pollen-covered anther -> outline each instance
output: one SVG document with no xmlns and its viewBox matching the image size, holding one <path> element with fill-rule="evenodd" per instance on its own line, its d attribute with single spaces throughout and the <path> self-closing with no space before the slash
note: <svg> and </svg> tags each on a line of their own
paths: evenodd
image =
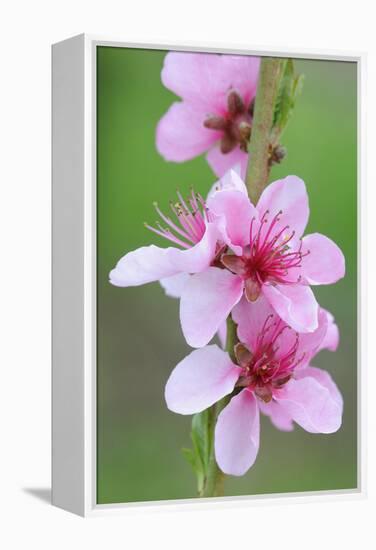
<svg viewBox="0 0 376 550">
<path fill-rule="evenodd" d="M 178 198 L 177 202 L 170 201 L 169 204 L 172 212 L 176 219 L 176 223 L 162 212 L 159 207 L 157 202 L 153 203 L 154 207 L 160 218 L 167 225 L 163 228 L 158 220 L 155 227 L 145 224 L 148 229 L 185 249 L 191 248 L 201 240 L 206 230 L 206 225 L 210 220 L 210 214 L 207 209 L 204 201 L 202 197 L 191 190 L 191 195 L 186 201 L 178 190 L 177 192 Z"/>
</svg>

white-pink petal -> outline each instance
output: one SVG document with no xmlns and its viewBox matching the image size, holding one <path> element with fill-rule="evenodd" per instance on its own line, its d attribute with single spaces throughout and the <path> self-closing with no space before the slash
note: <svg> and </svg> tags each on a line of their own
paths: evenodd
<svg viewBox="0 0 376 550">
<path fill-rule="evenodd" d="M 211 267 L 205 271 L 192 276 L 185 287 L 180 302 L 180 319 L 183 333 L 188 344 L 193 347 L 203 347 L 211 340 L 234 306 L 240 299 L 243 293 L 243 281 L 237 276 L 226 270 Z"/>
<path fill-rule="evenodd" d="M 259 410 L 258 405 L 254 396 L 249 390 L 242 390 L 239 394 L 233 397 L 228 405 L 223 409 L 218 418 L 215 430 L 215 454 L 218 465 L 222 471 L 226 474 L 238 476 L 244 475 L 248 469 L 252 466 L 256 459 L 259 447 L 259 435 L 260 431 Z"/>
<path fill-rule="evenodd" d="M 291 417 L 282 407 L 279 403 L 273 400 L 268 403 L 266 403 L 260 400 L 258 403 L 260 409 L 262 413 L 269 417 L 273 425 L 278 429 L 282 431 L 292 431 L 294 428 L 293 421 Z"/>
<path fill-rule="evenodd" d="M 318 328 L 318 304 L 310 287 L 300 284 L 286 284 L 277 285 L 263 284 L 262 291 L 278 314 L 288 325 L 298 332 L 312 332 Z"/>
<path fill-rule="evenodd" d="M 220 237 L 220 232 L 216 223 L 208 223 L 204 234 L 200 241 L 196 245 L 189 249 L 183 250 L 177 248 L 171 247 L 168 250 L 168 261 L 175 269 L 175 273 L 183 272 L 188 273 L 198 273 L 207 269 L 210 265 L 215 257 L 217 241 Z"/>
<path fill-rule="evenodd" d="M 220 151 L 219 144 L 217 144 L 210 149 L 206 157 L 208 163 L 211 167 L 213 171 L 218 177 L 222 177 L 227 171 L 236 166 L 240 165 L 240 169 L 241 177 L 245 177 L 248 161 L 248 154 L 242 151 L 238 145 L 231 152 L 224 154 Z"/>
<path fill-rule="evenodd" d="M 328 327 L 328 319 L 326 313 L 319 307 L 318 320 L 318 327 L 312 332 L 299 334 L 298 348 L 296 353 L 300 360 L 299 367 L 308 364 L 311 358 L 321 349 L 322 343 L 327 333 Z"/>
<path fill-rule="evenodd" d="M 327 330 L 325 335 L 317 351 L 324 350 L 322 349 L 327 349 L 333 352 L 337 350 L 339 343 L 339 329 L 335 321 L 334 317 L 328 310 L 322 309 L 327 318 Z"/>
<path fill-rule="evenodd" d="M 209 148 L 221 137 L 222 133 L 204 127 L 204 121 L 206 117 L 205 112 L 197 110 L 192 104 L 184 102 L 177 102 L 172 104 L 170 108 L 160 120 L 157 126 L 156 135 L 156 144 L 158 152 L 168 161 L 181 162 L 189 160 L 205 151 Z"/>
<path fill-rule="evenodd" d="M 203 271 L 209 267 L 215 255 L 216 246 L 219 233 L 218 228 L 216 224 L 209 223 L 202 238 L 196 245 L 191 248 L 182 250 L 174 247 L 162 248 L 152 245 L 140 248 L 127 254 L 119 260 L 116 266 L 110 273 L 110 281 L 113 285 L 124 287 L 141 285 L 169 277 L 183 272 L 188 273 L 197 273 Z"/>
<path fill-rule="evenodd" d="M 205 106 L 209 113 L 225 114 L 227 95 L 229 89 L 234 87 L 242 96 L 247 105 L 255 95 L 260 61 L 258 57 L 181 52 L 169 52 L 165 58 L 161 78 L 165 86 L 179 96 L 199 106 Z"/>
<path fill-rule="evenodd" d="M 239 163 L 226 172 L 219 180 L 214 183 L 209 192 L 207 197 L 207 201 L 215 195 L 218 191 L 229 190 L 235 190 L 239 191 L 248 196 L 247 188 L 241 176 L 241 167 Z"/>
<path fill-rule="evenodd" d="M 258 202 L 257 207 L 260 217 L 268 210 L 270 219 L 276 215 L 279 211 L 282 211 L 280 222 L 276 225 L 276 230 L 289 225 L 289 232 L 295 231 L 295 237 L 298 238 L 303 234 L 309 218 L 309 208 L 307 191 L 304 182 L 299 177 L 291 175 L 283 179 L 274 182 L 267 186 L 263 192 Z"/>
<path fill-rule="evenodd" d="M 179 363 L 172 372 L 167 382 L 165 390 L 165 397 L 168 408 L 172 411 L 181 414 L 192 414 L 201 412 L 232 392 L 242 370 L 232 363 L 227 353 L 223 351 L 216 345 L 210 345 L 192 352 Z"/>
<path fill-rule="evenodd" d="M 226 345 L 227 333 L 227 323 L 225 320 L 220 326 L 218 329 L 217 335 L 218 337 L 222 348 L 225 349 Z"/>
<path fill-rule="evenodd" d="M 177 268 L 171 264 L 168 257 L 170 248 L 161 248 L 154 245 L 140 248 L 127 254 L 119 260 L 116 266 L 110 273 L 110 281 L 113 285 L 122 287 L 137 286 L 158 280 L 162 278 L 171 276 L 177 272 Z"/>
<path fill-rule="evenodd" d="M 188 273 L 177 273 L 179 274 L 164 278 L 159 281 L 164 290 L 167 296 L 174 298 L 180 298 L 184 288 L 190 276 Z"/>
<path fill-rule="evenodd" d="M 329 238 L 319 233 L 315 233 L 307 235 L 303 238 L 302 247 L 303 254 L 309 252 L 302 260 L 302 275 L 308 283 L 312 285 L 327 284 L 332 284 L 345 276 L 345 261 L 343 253 L 337 245 Z"/>
<path fill-rule="evenodd" d="M 258 219 L 258 214 L 248 197 L 241 191 L 229 189 L 225 189 L 216 193 L 207 201 L 207 205 L 210 211 L 217 216 L 223 216 L 225 220 L 225 230 L 229 240 L 229 246 L 235 249 L 232 245 L 236 245 L 242 247 L 249 245 L 250 241 L 250 229 L 252 218 Z"/>
<path fill-rule="evenodd" d="M 297 379 L 290 380 L 275 398 L 285 411 L 294 421 L 307 431 L 313 433 L 332 433 L 337 431 L 341 425 L 343 405 L 341 396 L 336 386 L 328 374 L 312 367 L 307 367 L 296 371 Z"/>
<path fill-rule="evenodd" d="M 248 302 L 244 296 L 234 308 L 232 312 L 233 319 L 237 325 L 237 332 L 239 340 L 248 346 L 251 351 L 255 351 L 258 337 L 260 334 L 269 315 L 273 315 L 276 316 L 275 312 L 266 298 L 262 295 L 254 302 Z"/>
</svg>

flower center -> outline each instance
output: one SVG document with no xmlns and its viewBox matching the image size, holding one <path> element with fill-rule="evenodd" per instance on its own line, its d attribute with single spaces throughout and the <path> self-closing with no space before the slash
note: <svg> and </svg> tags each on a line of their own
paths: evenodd
<svg viewBox="0 0 376 550">
<path fill-rule="evenodd" d="M 309 251 L 302 253 L 302 243 L 300 239 L 298 250 L 292 250 L 291 243 L 295 235 L 295 231 L 291 231 L 288 225 L 277 229 L 277 224 L 281 221 L 282 210 L 270 220 L 268 209 L 261 218 L 258 230 L 254 231 L 255 219 L 252 219 L 250 227 L 250 245 L 245 248 L 241 257 L 231 254 L 224 254 L 221 259 L 224 266 L 236 274 L 242 277 L 245 282 L 245 294 L 248 301 L 255 301 L 260 294 L 262 285 L 266 283 L 271 284 L 292 284 L 300 281 L 301 276 L 292 278 L 291 270 L 300 268 L 302 259 Z"/>
<path fill-rule="evenodd" d="M 204 126 L 209 129 L 223 132 L 220 142 L 220 149 L 223 154 L 230 153 L 238 144 L 243 152 L 247 152 L 247 148 L 251 133 L 252 118 L 253 112 L 253 102 L 247 107 L 239 93 L 234 90 L 230 90 L 227 97 L 227 111 L 224 116 L 216 115 L 208 115 L 204 122 Z"/>
<path fill-rule="evenodd" d="M 159 208 L 157 203 L 153 204 L 160 218 L 166 225 L 164 228 L 157 220 L 156 224 L 157 228 L 151 226 L 145 223 L 146 227 L 155 233 L 186 249 L 190 248 L 199 242 L 202 238 L 205 232 L 207 223 L 211 221 L 211 216 L 201 195 L 197 194 L 192 190 L 189 198 L 185 201 L 179 191 L 178 194 L 179 201 L 176 203 L 170 202 L 170 208 L 175 218 L 175 221 L 164 214 Z"/>
<path fill-rule="evenodd" d="M 236 358 L 239 365 L 243 371 L 237 385 L 241 387 L 247 387 L 252 390 L 259 398 L 265 402 L 270 402 L 273 396 L 273 390 L 279 389 L 287 383 L 290 379 L 296 366 L 302 361 L 303 357 L 297 358 L 297 352 L 299 340 L 299 336 L 297 332 L 292 342 L 286 346 L 286 341 L 282 353 L 281 348 L 282 340 L 285 336 L 285 331 L 291 331 L 291 328 L 283 324 L 281 320 L 273 321 L 273 314 L 267 317 L 260 333 L 257 338 L 255 349 L 253 354 L 243 343 L 238 343 L 234 349 Z M 291 334 L 288 340 L 290 342 Z"/>
</svg>

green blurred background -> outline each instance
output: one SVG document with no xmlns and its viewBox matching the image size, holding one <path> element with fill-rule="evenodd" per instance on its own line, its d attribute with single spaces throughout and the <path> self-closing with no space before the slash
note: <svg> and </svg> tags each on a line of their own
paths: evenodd
<svg viewBox="0 0 376 550">
<path fill-rule="evenodd" d="M 169 200 L 174 199 L 176 187 L 187 193 L 191 185 L 204 196 L 215 179 L 203 156 L 183 164 L 166 163 L 156 152 L 155 131 L 158 121 L 176 97 L 161 85 L 160 74 L 166 51 L 99 47 L 97 70 L 97 122 L 98 264 L 98 312 L 97 501 L 103 503 L 189 498 L 196 496 L 196 480 L 180 449 L 190 445 L 189 435 L 191 418 L 174 414 L 167 409 L 164 400 L 164 385 L 172 369 L 189 351 L 181 333 L 178 318 L 178 301 L 166 297 L 158 283 L 136 288 L 115 288 L 108 283 L 108 274 L 120 257 L 130 250 L 153 243 L 165 246 L 165 242 L 144 228 L 143 221 L 154 223 L 156 218 L 152 203 L 156 200 L 167 210 Z M 288 156 L 282 164 L 272 169 L 271 180 L 295 173 L 306 181 L 310 198 L 311 215 L 307 232 L 322 232 L 336 241 L 344 252 L 347 263 L 346 278 L 334 286 L 315 288 L 319 303 L 334 313 L 341 332 L 340 348 L 336 353 L 322 352 L 313 363 L 330 371 L 344 396 L 344 415 L 342 428 L 334 435 L 308 434 L 297 426 L 292 433 L 278 432 L 264 416 L 262 423 L 260 451 L 256 463 L 245 476 L 226 478 L 225 495 L 236 495 L 354 488 L 357 484 L 357 309 L 356 286 L 357 266 L 356 234 L 357 190 L 356 184 L 357 130 L 356 63 L 298 59 L 296 69 L 305 74 L 304 88 L 282 142 L 288 148 Z"/>
</svg>

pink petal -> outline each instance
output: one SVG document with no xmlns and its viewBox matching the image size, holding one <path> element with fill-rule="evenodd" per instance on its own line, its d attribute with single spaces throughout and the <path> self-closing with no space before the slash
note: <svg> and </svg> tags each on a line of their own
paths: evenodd
<svg viewBox="0 0 376 550">
<path fill-rule="evenodd" d="M 343 403 L 343 399 L 341 394 L 337 386 L 328 372 L 324 370 L 312 366 L 308 366 L 300 370 L 296 371 L 296 379 L 303 379 L 307 377 L 313 378 L 329 391 L 331 398 L 335 401 L 342 414 Z"/>
<path fill-rule="evenodd" d="M 142 247 L 134 251 L 130 252 L 120 259 L 116 266 L 110 273 L 110 281 L 113 285 L 122 287 L 142 285 L 175 274 L 177 270 L 169 261 L 168 255 L 171 248 L 164 249 L 153 245 Z"/>
<path fill-rule="evenodd" d="M 337 325 L 332 314 L 328 310 L 322 309 L 327 318 L 327 330 L 325 335 L 317 351 L 324 350 L 322 349 L 327 349 L 333 352 L 337 350 L 339 342 L 339 330 Z"/>
<path fill-rule="evenodd" d="M 282 229 L 282 227 L 289 225 L 290 232 L 295 230 L 295 237 L 298 238 L 303 234 L 309 218 L 309 212 L 308 197 L 304 182 L 296 176 L 288 176 L 285 178 L 274 182 L 267 186 L 260 198 L 257 205 L 257 209 L 261 217 L 267 209 L 270 213 L 270 218 L 274 217 L 279 211 L 282 211 L 281 219 L 275 229 Z"/>
<path fill-rule="evenodd" d="M 172 411 L 182 414 L 193 414 L 204 410 L 225 396 L 231 393 L 240 375 L 241 369 L 233 364 L 227 354 L 216 345 L 212 345 L 193 351 L 178 364 L 172 372 L 167 382 L 165 390 L 165 397 L 168 408 Z"/>
<path fill-rule="evenodd" d="M 248 158 L 248 154 L 243 152 L 238 146 L 232 151 L 228 153 L 224 154 L 219 150 L 219 145 L 215 145 L 207 154 L 207 161 L 216 175 L 219 177 L 221 177 L 227 173 L 230 169 L 236 167 L 234 166 L 240 165 L 240 169 L 241 175 L 244 179 L 246 173 Z"/>
<path fill-rule="evenodd" d="M 290 326 L 298 332 L 313 332 L 318 326 L 318 305 L 311 289 L 307 286 L 298 284 L 294 285 L 277 285 L 275 286 L 267 284 L 262 285 L 262 291 L 269 301 L 279 316 Z"/>
<path fill-rule="evenodd" d="M 201 347 L 206 345 L 215 334 L 220 326 L 230 313 L 233 307 L 241 298 L 243 291 L 243 283 L 241 279 L 228 271 L 213 267 L 211 267 L 202 273 L 192 276 L 185 287 L 181 298 L 180 307 L 180 319 L 183 333 L 188 344 L 193 347 Z"/>
<path fill-rule="evenodd" d="M 299 339 L 297 353 L 297 357 L 302 359 L 298 366 L 300 367 L 309 363 L 310 359 L 321 349 L 322 343 L 327 333 L 328 327 L 328 319 L 326 314 L 320 307 L 318 317 L 318 327 L 312 332 L 299 334 Z"/>
<path fill-rule="evenodd" d="M 207 201 L 215 195 L 218 191 L 229 190 L 234 190 L 239 191 L 248 196 L 247 188 L 240 174 L 241 170 L 241 165 L 237 164 L 230 169 L 217 181 L 213 185 L 209 192 L 207 197 Z"/>
<path fill-rule="evenodd" d="M 164 290 L 167 296 L 174 298 L 180 298 L 184 288 L 190 276 L 188 273 L 179 273 L 179 274 L 164 278 L 159 281 Z"/>
<path fill-rule="evenodd" d="M 243 98 L 246 104 L 249 104 L 256 94 L 256 93 L 260 62 L 260 58 L 248 56 L 240 56 L 222 55 L 223 72 L 231 83 L 231 87 L 237 90 Z"/>
<path fill-rule="evenodd" d="M 260 409 L 262 413 L 269 417 L 273 425 L 278 429 L 282 431 L 293 431 L 294 427 L 292 419 L 279 403 L 273 400 L 268 403 L 266 403 L 260 400 L 258 403 Z"/>
<path fill-rule="evenodd" d="M 226 345 L 227 333 L 227 324 L 225 320 L 220 326 L 217 333 L 220 343 L 222 348 L 225 349 Z"/>
<path fill-rule="evenodd" d="M 207 205 L 210 211 L 219 217 L 223 216 L 225 220 L 225 230 L 229 240 L 229 247 L 231 244 L 243 247 L 249 245 L 250 239 L 250 229 L 252 217 L 258 219 L 258 214 L 248 197 L 242 191 L 226 189 L 216 193 L 207 201 Z"/>
<path fill-rule="evenodd" d="M 259 58 L 247 56 L 236 56 L 212 54 L 180 52 L 169 52 L 165 58 L 162 73 L 162 81 L 165 86 L 179 96 L 200 105 L 205 105 L 209 112 L 215 112 L 222 115 L 225 111 L 227 93 L 230 88 L 235 88 L 247 103 L 254 97 L 256 90 L 259 65 Z"/>
<path fill-rule="evenodd" d="M 321 284 L 330 284 L 335 282 L 345 276 L 345 260 L 342 252 L 338 246 L 329 238 L 319 233 L 315 233 L 303 237 L 302 253 L 309 252 L 302 260 L 302 274 L 307 282 L 312 285 Z"/>
<path fill-rule="evenodd" d="M 251 392 L 247 390 L 243 390 L 239 394 L 232 398 L 229 404 L 223 409 L 218 418 L 215 430 L 215 454 L 218 465 L 225 474 L 240 476 L 245 474 L 255 461 L 258 452 L 259 444 L 259 432 L 260 428 L 259 417 L 259 409 L 255 398 Z"/>
<path fill-rule="evenodd" d="M 198 243 L 190 249 L 182 250 L 172 247 L 168 248 L 168 260 L 175 269 L 175 273 L 183 272 L 190 273 L 197 273 L 206 270 L 210 265 L 215 257 L 217 241 L 220 238 L 221 234 L 216 223 L 208 223 L 204 235 Z"/>
<path fill-rule="evenodd" d="M 286 413 L 291 416 L 294 421 L 307 431 L 313 433 L 332 433 L 338 430 L 341 425 L 343 405 L 341 396 L 337 388 L 328 373 L 312 367 L 307 367 L 296 372 L 297 378 L 290 380 L 283 389 L 279 391 L 275 397 Z"/>
<path fill-rule="evenodd" d="M 215 255 L 216 244 L 219 233 L 216 225 L 211 223 L 207 225 L 204 235 L 199 243 L 189 249 L 181 250 L 173 247 L 163 248 L 157 247 L 153 245 L 140 248 L 127 254 L 121 258 L 115 268 L 110 273 L 110 282 L 116 286 L 126 287 L 129 286 L 137 286 L 162 279 L 182 272 L 191 273 L 199 272 L 205 270 L 211 263 Z"/>
<path fill-rule="evenodd" d="M 156 144 L 158 152 L 168 161 L 182 162 L 191 159 L 209 149 L 215 141 L 221 137 L 222 133 L 205 128 L 203 123 L 206 117 L 205 113 L 198 110 L 190 104 L 183 102 L 177 102 L 172 104 L 168 111 L 161 119 L 158 124 L 156 132 Z"/>
<path fill-rule="evenodd" d="M 232 314 L 233 319 L 238 326 L 237 329 L 237 333 L 240 341 L 248 346 L 250 350 L 254 351 L 256 347 L 257 336 L 261 333 L 266 320 L 269 315 L 276 315 L 268 300 L 263 296 L 261 295 L 255 302 L 248 302 L 244 296 L 233 309 Z"/>
</svg>

